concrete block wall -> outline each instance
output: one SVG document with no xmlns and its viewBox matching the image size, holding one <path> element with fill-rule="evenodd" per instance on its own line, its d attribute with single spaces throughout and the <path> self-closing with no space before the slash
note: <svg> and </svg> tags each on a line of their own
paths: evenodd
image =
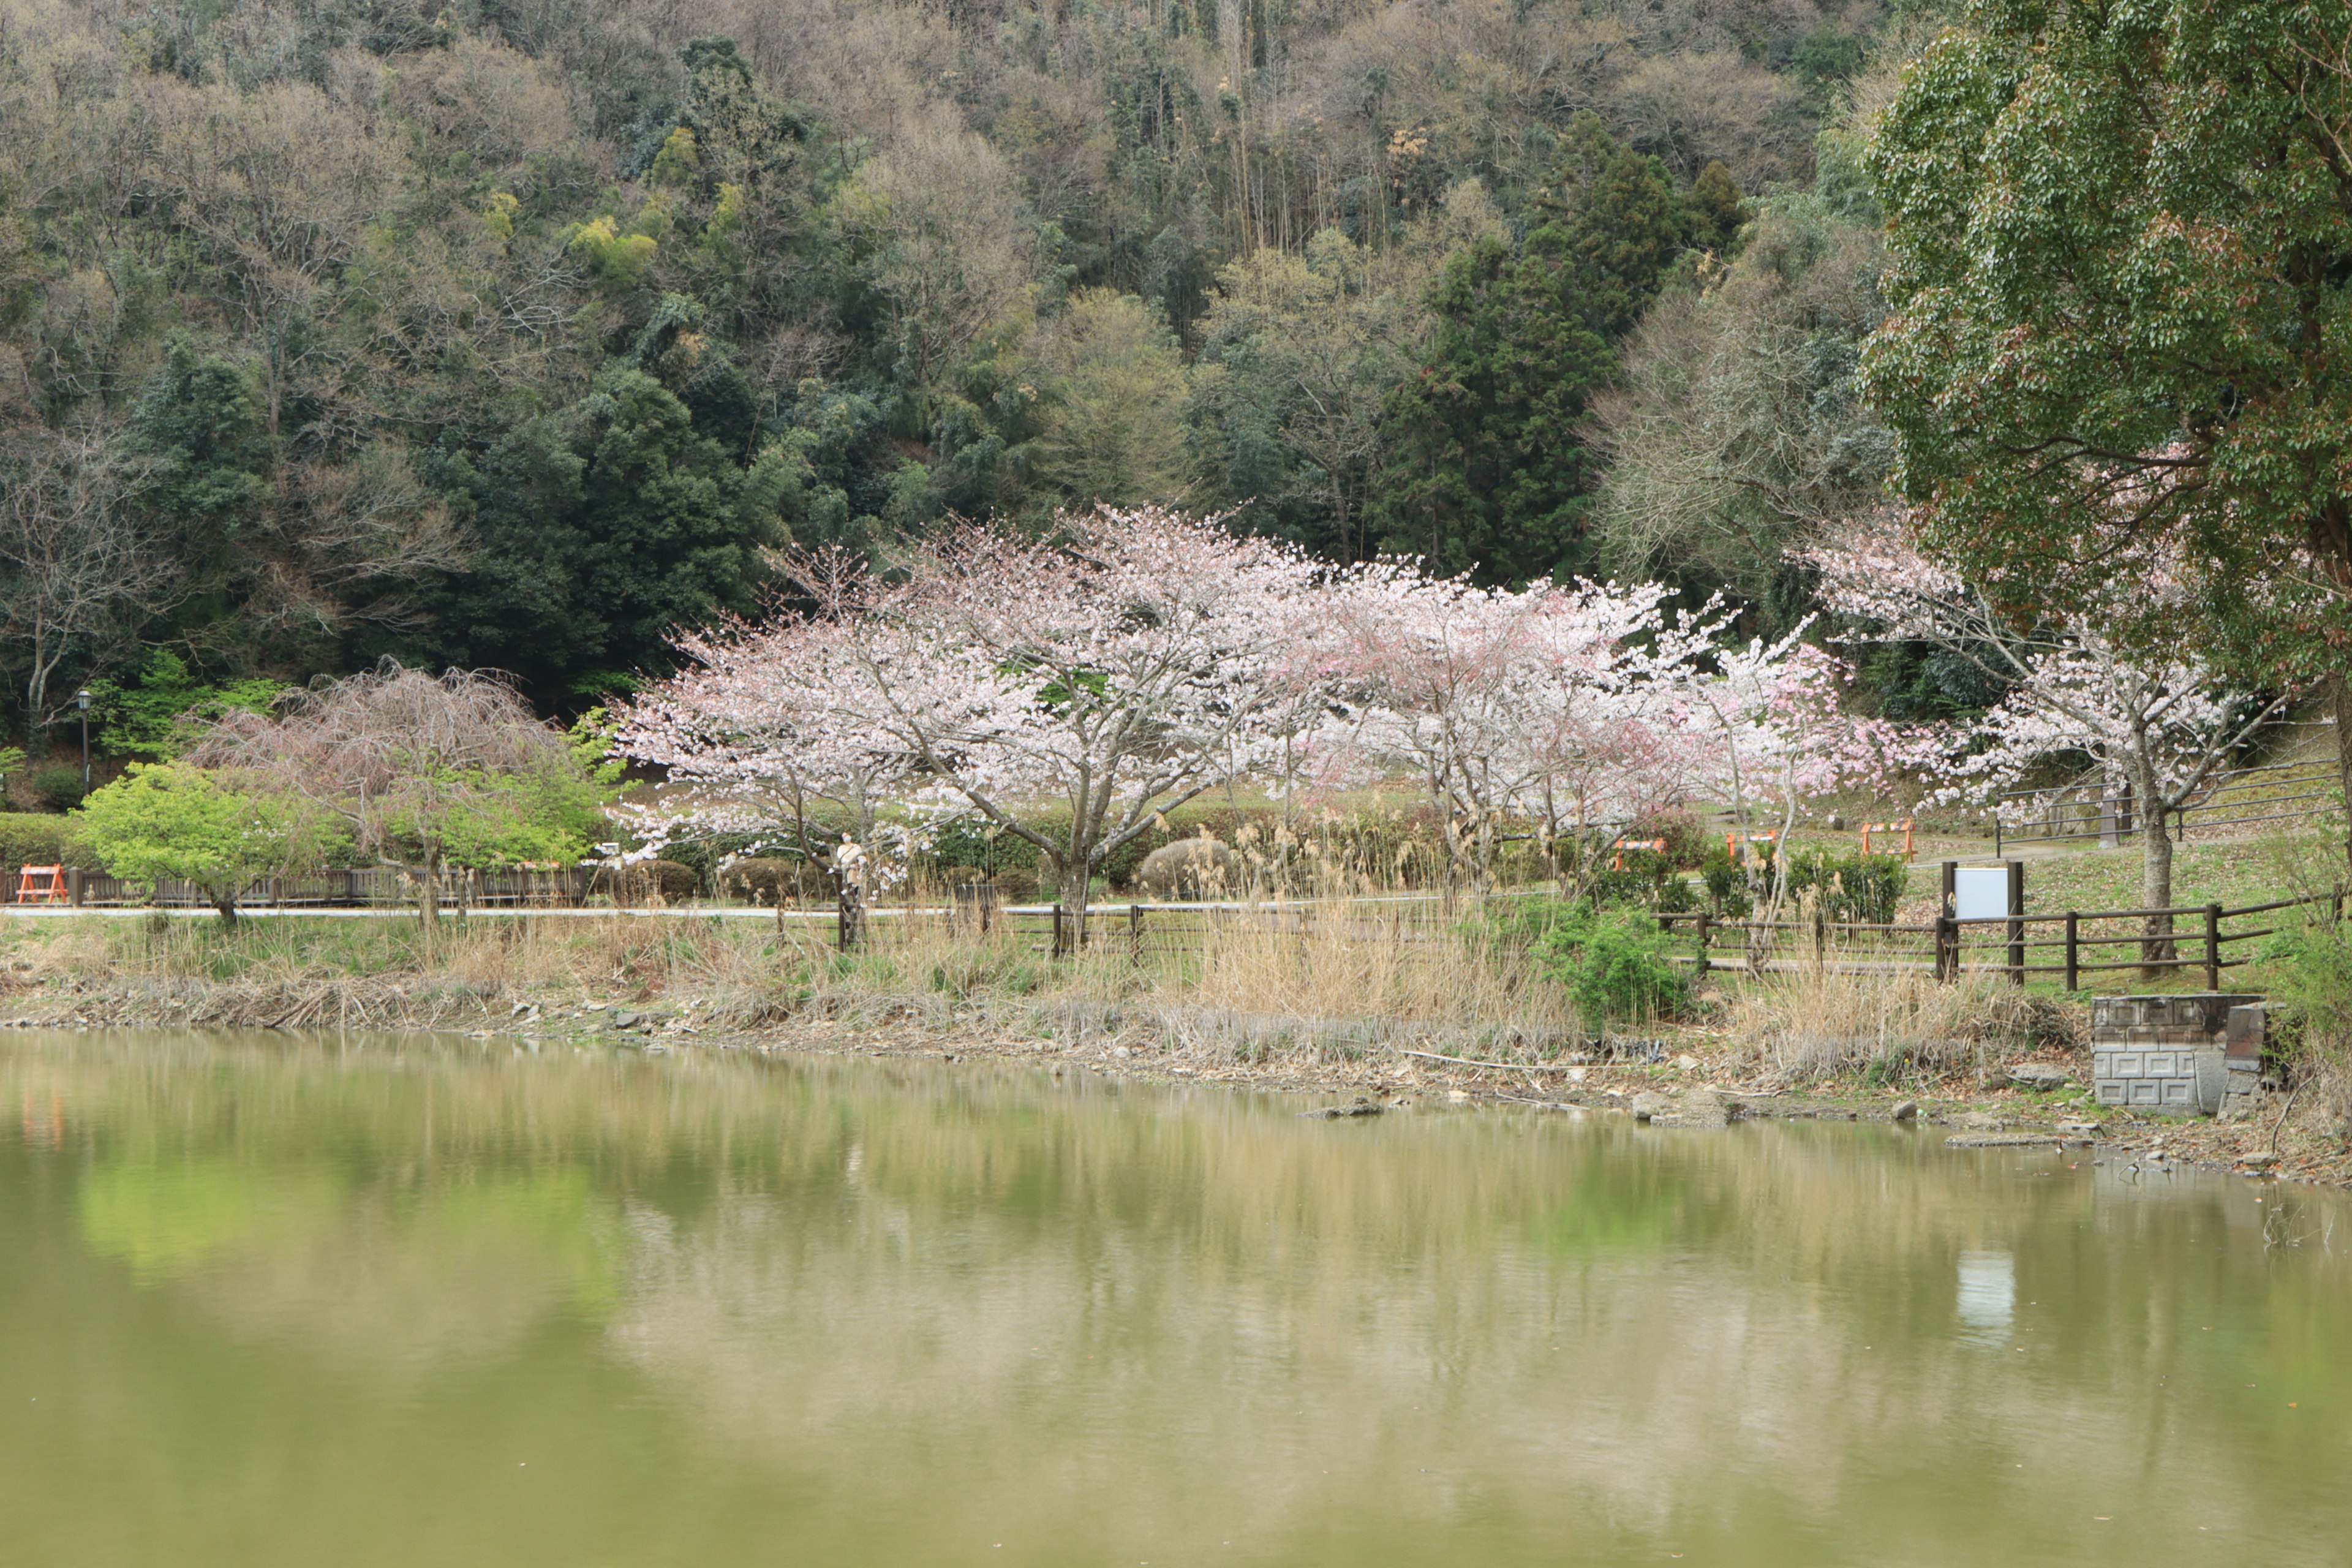
<svg viewBox="0 0 2352 1568">
<path fill-rule="evenodd" d="M 2262 998 L 2245 994 L 2208 993 L 2095 998 L 2093 1003 L 2092 1037 L 2094 1093 L 2099 1103 L 2173 1115 L 2218 1114 L 2231 1098 L 2232 1074 L 2226 1047 L 2233 1011 L 2243 1012 Z"/>
</svg>

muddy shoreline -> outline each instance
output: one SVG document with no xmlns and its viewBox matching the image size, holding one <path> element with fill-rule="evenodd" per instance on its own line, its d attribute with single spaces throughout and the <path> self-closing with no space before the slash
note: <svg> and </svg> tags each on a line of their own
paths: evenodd
<svg viewBox="0 0 2352 1568">
<path fill-rule="evenodd" d="M 2352 1159 L 2336 1141 L 2292 1125 L 2273 1134 L 2278 1108 L 2234 1121 L 2157 1120 L 2090 1104 L 2079 1087 L 2088 1080 L 2088 1052 L 2043 1051 L 2035 1059 L 2067 1069 L 2073 1083 L 2051 1093 L 1955 1079 L 1890 1086 L 1779 1083 L 1758 1074 L 1753 1054 L 1717 1034 L 1689 1027 L 1661 1033 L 1636 1059 L 1545 1065 L 1447 1059 L 1448 1051 L 1377 1045 L 1353 1056 L 1303 1049 L 1237 1051 L 1213 1039 L 1188 1039 L 1150 1020 L 1050 1018 L 1015 1008 L 943 1008 L 910 996 L 835 1016 L 803 1016 L 753 1025 L 706 1015 L 696 1005 L 548 1001 L 403 1009 L 410 1016 L 354 1018 L 347 1026 L 664 1054 L 739 1050 L 763 1056 L 823 1056 L 1014 1062 L 1138 1082 L 1217 1085 L 1299 1095 L 1303 1115 L 1331 1106 L 1394 1108 L 1418 1103 L 1517 1105 L 1580 1115 L 1628 1115 L 1663 1126 L 1717 1127 L 1745 1120 L 1919 1121 L 1955 1148 L 2085 1146 L 2097 1155 L 2352 1188 Z M 335 1019 L 311 1016 L 278 1023 L 217 1016 L 200 989 L 83 986 L 79 995 L 20 992 L 0 999 L 0 1029 L 280 1028 L 295 1033 L 339 1027 Z"/>
</svg>

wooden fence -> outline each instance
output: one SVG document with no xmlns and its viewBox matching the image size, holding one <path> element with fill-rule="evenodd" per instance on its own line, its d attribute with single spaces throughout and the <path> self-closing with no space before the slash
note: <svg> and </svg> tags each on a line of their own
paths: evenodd
<svg viewBox="0 0 2352 1568">
<path fill-rule="evenodd" d="M 1948 916 L 1921 924 L 1865 924 L 1810 920 L 1721 921 L 1701 913 L 1661 915 L 1661 925 L 1694 937 L 1693 962 L 1702 970 L 1726 963 L 1757 970 L 1825 963 L 1847 968 L 1931 970 L 1939 980 L 1953 981 L 1965 973 L 2000 973 L 2021 984 L 2032 975 L 2056 976 L 2067 991 L 2082 989 L 2084 978 L 2128 970 L 2147 978 L 2200 970 L 2206 989 L 2219 991 L 2223 972 L 2255 961 L 2249 944 L 2277 933 L 2282 911 L 2324 905 L 2330 921 L 2343 918 L 2342 894 L 2228 908 L 2217 903 L 2152 910 L 2072 911 L 1962 920 Z"/>
<path fill-rule="evenodd" d="M 2133 972 L 2147 977 L 2198 972 L 2207 990 L 2221 990 L 2223 973 L 2254 961 L 2252 943 L 2277 932 L 2285 911 L 2325 904 L 2326 920 L 2341 921 L 2341 893 L 2227 908 L 2217 903 L 2158 910 L 2077 911 L 1881 924 L 1810 919 L 1726 920 L 1700 912 L 1659 914 L 1660 925 L 1690 943 L 1675 959 L 1701 970 L 1737 969 L 1759 973 L 1819 964 L 1856 972 L 1927 972 L 1947 982 L 1969 973 L 2056 977 L 2067 991 L 2102 974 Z M 1279 937 L 1427 942 L 1472 927 L 1481 908 L 1549 897 L 1537 890 L 1448 900 L 1440 895 L 1353 899 L 1104 904 L 1090 910 L 1082 941 L 1087 951 L 1119 952 L 1137 963 L 1207 952 L 1217 936 L 1245 931 Z M 1073 956 L 1081 947 L 1079 923 L 1062 905 L 1002 905 L 969 886 L 948 905 L 823 906 L 793 911 L 833 923 L 835 945 L 850 950 L 871 939 L 877 922 L 902 931 L 935 924 L 1002 935 L 1055 958 Z M 622 906 L 645 901 L 623 885 L 616 899 L 593 867 L 456 874 L 445 882 L 441 898 L 453 909 L 575 909 L 607 900 Z M 396 870 L 368 868 L 261 881 L 240 894 L 239 905 L 262 910 L 398 908 L 414 903 L 414 890 Z M 83 908 L 208 908 L 210 900 L 187 883 L 165 880 L 152 890 L 100 874 L 68 869 L 56 902 Z M 1524 958 L 1525 940 L 1503 936 L 1490 945 L 1497 958 Z M 14 901 L 21 878 L 9 867 L 5 900 Z M 2151 919 L 2162 919 L 2172 930 L 2151 932 Z"/>
<path fill-rule="evenodd" d="M 1882 924 L 1810 919 L 1726 920 L 1702 912 L 1658 914 L 1659 925 L 1691 944 L 1672 958 L 1704 972 L 1718 969 L 1762 973 L 1820 965 L 1853 973 L 1921 972 L 1948 983 L 1969 974 L 1999 974 L 2021 984 L 2033 976 L 2053 976 L 2070 992 L 2102 975 L 2132 971 L 2143 978 L 2194 974 L 2208 990 L 2221 990 L 2223 973 L 2255 961 L 2254 943 L 2277 932 L 2284 911 L 2318 907 L 2329 921 L 2341 921 L 2344 899 L 2340 894 L 2234 907 L 2215 904 L 2155 910 L 2095 910 Z M 1206 952 L 1214 935 L 1251 928 L 1262 934 L 1297 938 L 1358 935 L 1409 942 L 1467 929 L 1476 921 L 1477 900 L 1449 904 L 1434 898 L 1412 899 L 1103 905 L 1090 910 L 1083 942 L 1087 952 L 1124 953 L 1136 962 Z M 965 904 L 957 909 L 877 909 L 845 929 L 853 946 L 867 921 L 965 921 L 1055 957 L 1071 956 L 1080 946 L 1077 922 L 1059 904 L 999 907 Z M 1489 949 L 1498 958 L 1524 958 L 1526 940 L 1501 937 Z M 1488 904 L 1547 896 L 1532 893 L 1489 895 Z M 2150 930 L 2151 917 L 2161 918 L 2170 929 Z"/>
<path fill-rule="evenodd" d="M 390 868 L 372 868 L 258 880 L 238 893 L 237 905 L 257 909 L 364 909 L 414 904 L 415 889 L 402 874 Z M 583 907 L 598 887 L 595 868 L 575 867 L 537 870 L 449 873 L 442 882 L 440 898 L 451 907 Z M 20 899 L 24 868 L 9 867 L 0 907 L 18 907 L 28 901 L 95 909 L 142 907 L 207 908 L 213 900 L 189 882 L 165 878 L 151 888 L 99 873 L 67 868 L 54 896 L 41 894 L 29 900 Z"/>
</svg>

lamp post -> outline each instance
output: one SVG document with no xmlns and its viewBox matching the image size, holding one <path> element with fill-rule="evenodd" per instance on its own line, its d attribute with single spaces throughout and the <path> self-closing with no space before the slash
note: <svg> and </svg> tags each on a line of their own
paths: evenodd
<svg viewBox="0 0 2352 1568">
<path fill-rule="evenodd" d="M 91 705 L 91 694 L 86 687 L 76 692 L 75 704 L 79 712 L 82 761 L 82 784 L 85 797 L 90 793 L 91 771 L 89 741 L 89 711 Z"/>
</svg>

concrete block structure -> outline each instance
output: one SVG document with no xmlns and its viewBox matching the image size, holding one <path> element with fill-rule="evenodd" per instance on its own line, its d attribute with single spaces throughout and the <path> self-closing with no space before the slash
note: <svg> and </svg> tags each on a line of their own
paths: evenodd
<svg viewBox="0 0 2352 1568">
<path fill-rule="evenodd" d="M 2204 993 L 2095 998 L 2092 1005 L 2093 1091 L 2099 1103 L 2168 1115 L 2220 1114 L 2235 1097 L 2243 1107 L 2261 1071 L 2261 997 L 2244 994 Z M 2233 1014 L 2247 1014 L 2240 1022 L 2242 1047 L 2251 1042 L 2252 1067 L 2247 1084 L 2233 1097 L 2229 1047 Z"/>
</svg>

